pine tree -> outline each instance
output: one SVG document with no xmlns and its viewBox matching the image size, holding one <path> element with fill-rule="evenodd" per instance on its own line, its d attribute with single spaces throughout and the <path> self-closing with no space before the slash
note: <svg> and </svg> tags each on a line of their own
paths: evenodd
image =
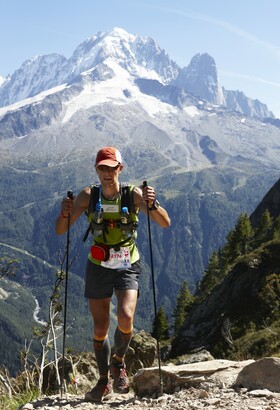
<svg viewBox="0 0 280 410">
<path fill-rule="evenodd" d="M 238 256 L 244 255 L 250 251 L 250 247 L 254 233 L 254 231 L 251 225 L 250 219 L 248 214 L 244 213 L 239 215 L 235 228 L 231 230 L 227 237 L 227 243 L 224 248 L 224 253 L 228 262 L 230 263 L 234 261 Z"/>
<path fill-rule="evenodd" d="M 211 256 L 207 267 L 204 273 L 204 275 L 200 284 L 197 290 L 196 295 L 200 298 L 204 298 L 204 296 L 208 296 L 216 285 L 220 282 L 221 273 L 221 269 L 220 254 L 214 251 Z"/>
<path fill-rule="evenodd" d="M 272 227 L 273 223 L 272 219 L 268 210 L 266 209 L 264 213 L 262 215 L 255 233 L 255 241 L 258 246 L 263 243 L 273 238 L 273 232 Z"/>
<path fill-rule="evenodd" d="M 273 224 L 272 237 L 274 239 L 280 239 L 280 216 L 278 216 L 275 220 Z"/>
<path fill-rule="evenodd" d="M 169 326 L 166 314 L 162 306 L 159 307 L 157 314 L 153 322 L 153 326 L 151 335 L 157 339 L 157 340 L 161 341 L 169 339 Z"/>
<path fill-rule="evenodd" d="M 177 336 L 185 321 L 188 309 L 193 303 L 194 301 L 194 297 L 191 293 L 187 282 L 183 282 L 183 283 L 179 291 L 178 297 L 177 298 L 176 305 L 173 312 L 173 317 L 175 318 L 174 323 L 174 335 Z"/>
</svg>

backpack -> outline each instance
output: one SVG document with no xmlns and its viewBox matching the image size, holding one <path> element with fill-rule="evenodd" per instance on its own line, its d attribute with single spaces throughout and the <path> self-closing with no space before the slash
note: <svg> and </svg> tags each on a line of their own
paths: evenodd
<svg viewBox="0 0 280 410">
<path fill-rule="evenodd" d="M 130 190 L 130 185 L 127 183 L 120 183 L 121 201 L 121 208 L 126 207 L 128 208 L 128 212 L 130 213 L 134 213 L 133 190 Z M 88 216 L 95 211 L 96 205 L 100 200 L 100 184 L 96 184 L 91 186 L 91 195 L 89 203 L 88 210 L 84 213 Z M 84 242 L 86 241 L 90 232 L 94 233 L 93 232 L 93 223 L 90 223 L 84 236 L 83 241 Z M 136 228 L 138 224 L 133 223 L 133 227 Z"/>
</svg>

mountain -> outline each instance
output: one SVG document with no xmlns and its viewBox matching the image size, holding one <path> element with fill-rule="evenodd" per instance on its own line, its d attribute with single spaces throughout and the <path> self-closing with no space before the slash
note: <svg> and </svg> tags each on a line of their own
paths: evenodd
<svg viewBox="0 0 280 410">
<path fill-rule="evenodd" d="M 262 198 L 279 177 L 280 130 L 274 118 L 264 119 L 265 107 L 247 99 L 247 104 L 251 111 L 243 114 L 244 105 L 236 97 L 233 109 L 226 105 L 226 93 L 218 79 L 214 60 L 209 55 L 197 55 L 187 69 L 180 69 L 152 39 L 130 34 L 121 29 L 115 29 L 108 33 L 100 33 L 79 45 L 69 60 L 57 55 L 37 57 L 27 62 L 0 86 L 0 157 L 0 222 L 1 230 L 0 255 L 20 259 L 17 275 L 12 280 L 32 292 L 39 304 L 42 320 L 47 319 L 50 296 L 65 247 L 65 236 L 59 237 L 54 234 L 54 222 L 59 212 L 61 199 L 70 187 L 76 193 L 97 180 L 93 163 L 97 150 L 103 145 L 116 145 L 121 150 L 125 165 L 120 179 L 139 185 L 145 180 L 156 188 L 158 198 L 168 211 L 172 221 L 171 229 L 164 230 L 152 225 L 152 239 L 158 304 L 163 306 L 171 317 L 178 291 L 183 281 L 187 280 L 193 293 L 201 278 L 210 255 L 224 243 L 240 212 L 252 213 Z M 82 239 L 87 228 L 87 220 L 81 218 L 71 230 L 71 242 L 70 255 L 72 259 L 69 298 L 75 301 L 69 314 L 69 320 L 75 324 L 69 328 L 68 342 L 78 350 L 91 345 L 90 321 L 83 298 L 84 263 L 90 242 L 83 244 Z M 149 249 L 147 237 L 147 218 L 141 214 L 138 239 L 143 265 L 143 272 L 140 279 L 141 285 L 135 328 L 150 330 L 153 319 Z M 24 343 L 24 331 L 19 338 Z"/>
<path fill-rule="evenodd" d="M 109 33 L 100 33 L 88 39 L 78 46 L 69 60 L 59 55 L 55 54 L 44 56 L 38 56 L 23 63 L 22 67 L 11 76 L 10 80 L 6 82 L 0 90 L 0 106 L 6 106 L 30 97 L 59 85 L 71 82 L 82 73 L 95 67 L 102 63 L 109 58 L 118 61 L 121 67 L 134 75 L 140 75 L 141 71 L 154 71 L 154 75 L 158 78 L 158 75 L 167 82 L 175 77 L 179 69 L 175 63 L 171 61 L 167 54 L 157 46 L 153 39 L 132 35 L 121 29 L 116 28 Z"/>
<path fill-rule="evenodd" d="M 224 105 L 231 109 L 250 116 L 256 116 L 262 118 L 274 116 L 264 104 L 246 97 L 242 92 L 225 90 L 219 83 L 217 69 L 214 59 L 206 53 L 195 55 L 188 66 L 181 69 L 155 42 L 152 38 L 139 36 L 130 34 L 119 28 L 115 28 L 109 33 L 100 33 L 88 39 L 78 46 L 69 60 L 62 56 L 55 54 L 43 56 L 37 56 L 23 63 L 20 69 L 15 71 L 13 75 L 3 83 L 0 89 L 0 106 L 7 106 L 62 84 L 71 82 L 82 73 L 103 63 L 109 58 L 119 62 L 120 66 L 134 76 L 145 77 L 148 71 L 148 78 L 154 77 L 166 85 L 174 85 L 213 104 Z"/>
<path fill-rule="evenodd" d="M 217 68 L 214 59 L 206 53 L 202 54 L 196 54 L 192 59 L 188 67 L 182 69 L 177 78 L 175 84 L 180 87 L 185 88 L 188 92 L 206 100 L 207 101 L 213 104 L 224 105 L 225 101 L 222 87 L 219 81 Z"/>
</svg>

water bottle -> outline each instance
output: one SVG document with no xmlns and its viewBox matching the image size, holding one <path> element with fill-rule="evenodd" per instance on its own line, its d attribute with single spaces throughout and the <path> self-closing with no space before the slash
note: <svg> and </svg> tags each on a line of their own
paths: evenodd
<svg viewBox="0 0 280 410">
<path fill-rule="evenodd" d="M 131 219 L 127 207 L 122 207 L 121 214 L 121 219 L 120 217 L 121 223 L 121 230 L 123 235 L 127 237 L 131 237 L 132 234 L 131 229 L 131 228 L 127 226 L 131 223 Z"/>
<path fill-rule="evenodd" d="M 103 210 L 102 206 L 100 202 L 97 202 L 96 205 L 95 211 L 93 216 L 94 230 L 94 237 L 96 237 L 102 234 L 103 230 L 103 223 L 102 225 L 103 219 Z M 100 228 L 97 226 L 98 225 L 100 225 Z M 97 225 L 95 225 L 96 223 Z"/>
</svg>

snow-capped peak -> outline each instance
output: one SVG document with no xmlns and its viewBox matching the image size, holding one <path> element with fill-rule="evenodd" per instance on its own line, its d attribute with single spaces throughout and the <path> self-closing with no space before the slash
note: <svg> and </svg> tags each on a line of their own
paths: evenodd
<svg viewBox="0 0 280 410">
<path fill-rule="evenodd" d="M 143 37 L 131 34 L 120 28 L 115 28 L 108 32 L 99 32 L 96 36 L 89 38 L 80 44 L 69 61 L 69 66 L 71 67 L 70 80 L 77 75 L 101 63 L 105 63 L 107 58 L 114 59 L 124 68 L 132 74 L 138 74 L 139 68 L 143 67 L 147 70 L 156 71 L 161 78 L 163 82 L 168 82 L 176 77 L 179 69 L 177 65 L 169 59 L 168 55 L 156 44 L 152 38 L 148 37 Z"/>
<path fill-rule="evenodd" d="M 109 66 L 108 61 L 113 61 L 135 79 L 142 78 L 156 80 L 163 85 L 169 85 L 185 90 L 182 92 L 198 96 L 211 104 L 224 105 L 248 115 L 259 115 L 263 118 L 271 115 L 264 104 L 248 103 L 247 98 L 241 100 L 237 93 L 224 90 L 219 81 L 217 68 L 214 59 L 206 53 L 195 55 L 189 66 L 181 69 L 151 37 L 146 37 L 128 33 L 124 29 L 116 27 L 110 31 L 98 33 L 94 36 L 87 39 L 78 46 L 69 60 L 62 56 L 55 54 L 34 57 L 24 62 L 20 69 L 16 70 L 14 74 L 0 83 L 0 107 L 7 106 L 38 94 L 44 91 L 67 84 L 79 83 L 81 74 L 92 71 L 94 76 L 98 70 L 103 71 L 104 66 Z M 244 106 L 248 107 L 245 112 Z"/>
<path fill-rule="evenodd" d="M 5 82 L 5 78 L 0 75 L 0 86 Z"/>
</svg>

